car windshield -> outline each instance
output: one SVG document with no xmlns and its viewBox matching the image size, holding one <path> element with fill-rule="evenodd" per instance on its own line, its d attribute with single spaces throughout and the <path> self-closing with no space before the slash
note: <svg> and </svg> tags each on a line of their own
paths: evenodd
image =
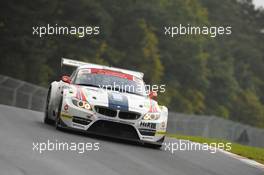
<svg viewBox="0 0 264 175">
<path fill-rule="evenodd" d="M 74 84 L 86 86 L 91 86 L 106 89 L 112 91 L 116 91 L 129 93 L 144 96 L 146 96 L 146 88 L 144 83 L 141 79 L 135 78 L 132 80 L 122 77 L 112 75 L 96 73 L 90 73 L 89 69 L 83 69 L 79 70 L 74 81 Z"/>
</svg>

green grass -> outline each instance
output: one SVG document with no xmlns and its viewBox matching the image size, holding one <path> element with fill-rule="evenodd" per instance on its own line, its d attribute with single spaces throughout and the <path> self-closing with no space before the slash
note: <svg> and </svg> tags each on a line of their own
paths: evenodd
<svg viewBox="0 0 264 175">
<path fill-rule="evenodd" d="M 233 143 L 232 143 L 231 147 L 232 149 L 228 151 L 238 155 L 254 160 L 260 163 L 264 164 L 264 148 L 255 147 L 242 145 L 241 144 Z M 194 142 L 203 143 L 208 143 L 206 144 L 215 143 L 223 143 L 225 144 L 229 142 L 230 143 L 229 141 L 219 139 L 215 139 L 207 138 L 196 136 L 189 136 L 173 134 L 167 134 L 168 137 L 171 137 L 179 139 L 189 140 Z"/>
</svg>

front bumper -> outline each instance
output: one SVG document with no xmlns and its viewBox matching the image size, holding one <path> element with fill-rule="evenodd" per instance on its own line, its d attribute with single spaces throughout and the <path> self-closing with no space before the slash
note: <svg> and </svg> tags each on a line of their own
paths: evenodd
<svg viewBox="0 0 264 175">
<path fill-rule="evenodd" d="M 162 142 L 165 136 L 167 121 L 163 121 L 162 119 L 151 121 L 142 120 L 141 117 L 135 120 L 122 119 L 117 116 L 115 117 L 111 117 L 98 113 L 94 110 L 87 110 L 76 106 L 72 103 L 70 99 L 67 98 L 63 100 L 61 113 L 60 118 L 63 123 L 64 127 L 80 130 L 87 132 L 103 135 L 112 137 L 133 140 L 148 143 L 154 143 L 156 144 Z"/>
</svg>

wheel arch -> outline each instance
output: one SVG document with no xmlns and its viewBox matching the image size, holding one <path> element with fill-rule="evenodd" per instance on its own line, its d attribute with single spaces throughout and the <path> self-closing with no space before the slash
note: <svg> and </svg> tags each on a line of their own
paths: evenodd
<svg viewBox="0 0 264 175">
<path fill-rule="evenodd" d="M 61 88 L 60 82 L 56 81 L 55 81 L 51 83 L 49 88 L 50 94 L 49 110 L 49 114 L 50 118 L 55 119 L 56 114 L 56 110 L 57 110 L 59 104 L 59 100 L 61 96 L 60 90 Z"/>
</svg>

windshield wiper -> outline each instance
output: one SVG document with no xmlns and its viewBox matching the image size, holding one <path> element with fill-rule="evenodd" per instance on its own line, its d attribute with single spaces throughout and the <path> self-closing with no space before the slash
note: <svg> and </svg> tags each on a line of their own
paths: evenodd
<svg viewBox="0 0 264 175">
<path fill-rule="evenodd" d="M 135 92 L 125 91 L 124 92 L 126 93 L 133 94 L 141 96 L 143 96 L 143 95 Z"/>
<path fill-rule="evenodd" d="M 80 83 L 75 85 L 85 86 L 96 87 L 100 87 L 98 85 L 90 84 Z"/>
</svg>

